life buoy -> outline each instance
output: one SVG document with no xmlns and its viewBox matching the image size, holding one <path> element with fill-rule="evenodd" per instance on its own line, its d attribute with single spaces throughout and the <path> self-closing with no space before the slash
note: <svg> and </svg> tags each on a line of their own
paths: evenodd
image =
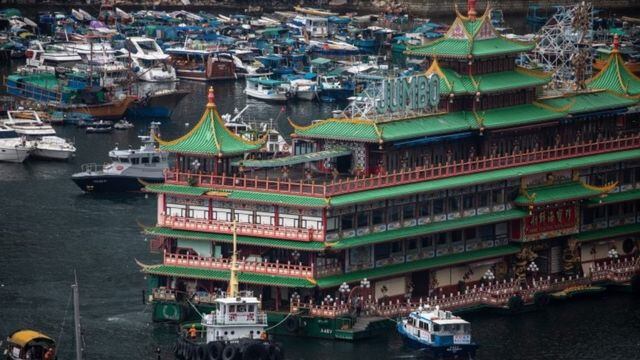
<svg viewBox="0 0 640 360">
<path fill-rule="evenodd" d="M 222 354 L 222 359 L 225 360 L 234 360 L 236 357 L 238 353 L 238 349 L 237 345 L 233 344 L 229 344 L 231 345 L 226 346 L 223 351 Z"/>
<path fill-rule="evenodd" d="M 284 144 L 283 147 L 283 151 L 289 151 L 289 146 L 288 144 Z"/>
<path fill-rule="evenodd" d="M 207 348 L 208 360 L 219 360 L 222 358 L 222 354 L 224 349 L 224 344 L 220 342 L 216 341 L 207 344 Z"/>
<path fill-rule="evenodd" d="M 267 352 L 268 356 L 268 360 L 281 360 L 283 359 L 283 355 L 282 351 L 280 347 L 274 344 L 269 344 Z"/>
<path fill-rule="evenodd" d="M 117 165 L 116 168 L 116 170 L 120 171 L 124 169 L 124 166 L 122 165 Z"/>
<path fill-rule="evenodd" d="M 288 332 L 293 333 L 297 332 L 299 328 L 299 321 L 298 317 L 294 316 L 290 316 L 286 321 L 285 323 L 285 327 Z"/>
<path fill-rule="evenodd" d="M 268 360 L 267 354 L 267 350 L 263 344 L 259 342 L 254 343 L 250 344 L 245 347 L 242 352 L 242 360 Z"/>
</svg>

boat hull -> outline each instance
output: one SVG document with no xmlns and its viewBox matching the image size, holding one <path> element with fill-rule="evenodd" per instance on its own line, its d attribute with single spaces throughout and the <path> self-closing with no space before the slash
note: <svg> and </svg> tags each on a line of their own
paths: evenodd
<svg viewBox="0 0 640 360">
<path fill-rule="evenodd" d="M 286 102 L 288 99 L 286 95 L 287 94 L 281 93 L 269 95 L 258 91 L 253 91 L 249 89 L 245 89 L 245 94 L 250 97 L 255 98 L 262 100 L 277 102 Z"/>
<path fill-rule="evenodd" d="M 86 192 L 98 193 L 127 192 L 138 192 L 144 187 L 143 182 L 157 183 L 162 181 L 164 179 L 154 178 L 138 178 L 129 176 L 115 175 L 101 175 L 97 176 L 85 175 L 73 175 L 72 179 L 80 189 Z"/>
<path fill-rule="evenodd" d="M 43 149 L 37 148 L 33 150 L 31 155 L 36 158 L 44 159 L 57 160 L 67 160 L 73 156 L 74 152 L 69 150 L 65 150 Z"/>
<path fill-rule="evenodd" d="M 397 323 L 397 330 L 405 343 L 411 347 L 420 349 L 435 358 L 447 358 L 470 359 L 474 359 L 478 345 L 473 343 L 469 344 L 458 344 L 436 345 L 423 342 L 414 336 L 406 332 L 402 322 Z"/>
<path fill-rule="evenodd" d="M 15 148 L 0 148 L 0 162 L 6 162 L 21 163 L 25 161 L 29 157 L 30 153 L 29 149 Z"/>
</svg>

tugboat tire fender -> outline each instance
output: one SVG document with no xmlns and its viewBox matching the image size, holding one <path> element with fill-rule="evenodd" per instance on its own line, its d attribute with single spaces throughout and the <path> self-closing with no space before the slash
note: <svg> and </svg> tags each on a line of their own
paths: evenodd
<svg viewBox="0 0 640 360">
<path fill-rule="evenodd" d="M 267 351 L 262 343 L 258 342 L 254 342 L 246 345 L 243 349 L 242 354 L 242 360 L 266 360 L 268 359 L 267 355 Z"/>
<path fill-rule="evenodd" d="M 227 346 L 223 349 L 222 356 L 222 360 L 235 360 L 238 353 L 238 348 L 235 344 L 231 344 Z"/>
<path fill-rule="evenodd" d="M 224 343 L 216 341 L 207 344 L 207 356 L 208 354 L 207 360 L 221 360 L 224 348 Z"/>
<path fill-rule="evenodd" d="M 205 344 L 198 346 L 194 346 L 194 359 L 197 360 L 207 360 L 208 354 L 208 350 L 206 344 Z"/>
<path fill-rule="evenodd" d="M 281 351 L 280 347 L 274 344 L 270 344 L 268 347 L 267 352 L 268 356 L 268 360 L 282 360 L 283 358 L 282 349 Z"/>
<path fill-rule="evenodd" d="M 285 325 L 285 327 L 288 332 L 293 333 L 297 331 L 299 327 L 299 318 L 296 316 L 291 316 L 286 320 Z"/>
</svg>

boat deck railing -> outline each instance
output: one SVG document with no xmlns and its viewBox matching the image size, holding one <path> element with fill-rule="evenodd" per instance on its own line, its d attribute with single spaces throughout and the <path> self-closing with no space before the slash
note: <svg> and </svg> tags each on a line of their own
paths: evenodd
<svg viewBox="0 0 640 360">
<path fill-rule="evenodd" d="M 243 312 L 227 313 L 223 314 L 219 312 L 205 315 L 202 321 L 203 325 L 260 325 L 267 326 L 267 314 L 263 312 L 254 313 L 256 312 Z"/>
<path fill-rule="evenodd" d="M 640 134 L 633 133 L 612 138 L 585 141 L 533 150 L 519 151 L 501 155 L 478 157 L 466 160 L 426 165 L 394 171 L 325 181 L 325 178 L 299 180 L 241 175 L 217 175 L 169 170 L 165 170 L 165 182 L 171 184 L 184 184 L 230 190 L 251 190 L 318 197 L 328 197 L 355 192 L 457 176 L 566 159 L 632 149 L 640 148 Z"/>
</svg>

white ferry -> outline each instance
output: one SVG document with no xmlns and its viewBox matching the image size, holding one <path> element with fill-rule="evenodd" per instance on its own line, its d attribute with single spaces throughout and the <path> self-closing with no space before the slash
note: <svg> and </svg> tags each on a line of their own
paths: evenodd
<svg viewBox="0 0 640 360">
<path fill-rule="evenodd" d="M 457 316 L 455 316 L 449 311 L 443 311 L 437 305 L 434 309 L 427 305 L 425 308 L 421 307 L 416 311 L 411 312 L 408 317 L 398 323 L 397 329 L 400 334 L 410 345 L 425 349 L 437 358 L 448 357 L 473 359 L 478 345 L 472 342 L 470 323 Z"/>
</svg>

